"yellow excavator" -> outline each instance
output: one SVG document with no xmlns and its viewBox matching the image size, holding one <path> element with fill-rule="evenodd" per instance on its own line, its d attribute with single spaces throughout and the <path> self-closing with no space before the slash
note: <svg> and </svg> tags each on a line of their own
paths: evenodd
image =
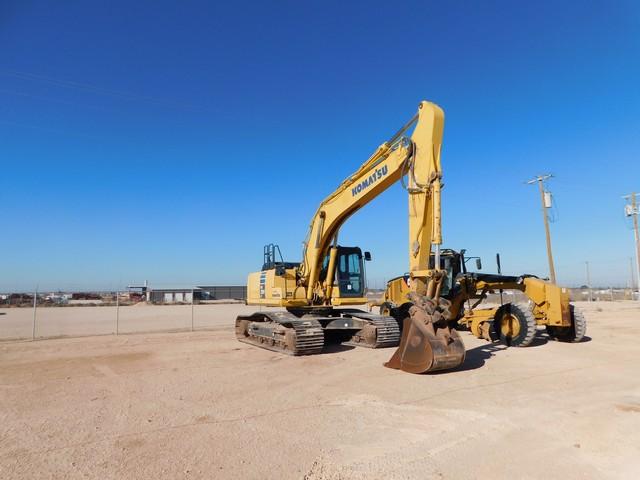
<svg viewBox="0 0 640 480">
<path fill-rule="evenodd" d="M 508 345 L 522 347 L 530 345 L 534 339 L 538 326 L 544 326 L 549 336 L 554 339 L 565 342 L 579 342 L 584 338 L 586 331 L 586 320 L 581 311 L 569 302 L 569 293 L 567 289 L 554 284 L 532 275 L 509 276 L 501 274 L 500 258 L 497 254 L 498 275 L 467 271 L 466 262 L 472 258 L 465 258 L 465 249 L 459 252 L 443 248 L 440 259 L 441 268 L 447 272 L 446 280 L 441 289 L 441 295 L 452 303 L 449 308 L 450 326 L 468 328 L 474 336 L 491 341 L 499 340 Z M 399 320 L 403 319 L 411 305 L 408 297 L 411 293 L 409 274 L 389 280 L 380 305 L 380 314 L 393 316 Z M 504 291 L 519 291 L 528 299 L 528 303 L 503 302 Z M 500 306 L 476 308 L 487 298 L 487 294 L 500 292 Z M 481 269 L 480 258 L 476 258 L 477 270 Z M 433 254 L 430 259 L 430 267 L 435 261 Z"/>
<path fill-rule="evenodd" d="M 284 262 L 279 248 L 272 244 L 265 246 L 262 270 L 248 275 L 247 304 L 286 308 L 282 310 L 266 310 L 236 317 L 236 335 L 239 341 L 275 351 L 295 355 L 319 354 L 327 342 L 335 341 L 375 348 L 400 345 L 385 366 L 413 373 L 419 373 L 456 368 L 464 362 L 465 348 L 457 331 L 449 325 L 451 302 L 441 296 L 441 289 L 447 274 L 441 267 L 440 255 L 441 235 L 441 197 L 442 177 L 440 159 L 445 114 L 438 105 L 424 101 L 419 104 L 418 112 L 390 139 L 381 145 L 365 163 L 321 203 L 311 221 L 300 262 Z M 346 247 L 338 244 L 338 232 L 347 219 L 399 180 L 407 191 L 409 204 L 409 277 L 411 281 L 404 308 L 401 337 L 398 323 L 391 315 L 381 315 L 350 307 L 367 303 L 365 288 L 364 261 L 370 260 L 370 254 L 357 247 Z M 433 251 L 433 268 L 427 268 Z"/>
</svg>

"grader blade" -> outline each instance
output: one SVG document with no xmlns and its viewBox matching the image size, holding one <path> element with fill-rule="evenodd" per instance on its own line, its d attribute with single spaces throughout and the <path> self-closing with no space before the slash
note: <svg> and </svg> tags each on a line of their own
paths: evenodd
<svg viewBox="0 0 640 480">
<path fill-rule="evenodd" d="M 465 347 L 457 331 L 446 326 L 446 322 L 439 322 L 434 323 L 435 314 L 428 314 L 424 309 L 414 305 L 409 310 L 410 315 L 403 320 L 403 331 L 399 347 L 389 361 L 383 365 L 389 368 L 399 369 L 409 373 L 424 373 L 456 368 L 464 362 L 465 354 Z"/>
</svg>

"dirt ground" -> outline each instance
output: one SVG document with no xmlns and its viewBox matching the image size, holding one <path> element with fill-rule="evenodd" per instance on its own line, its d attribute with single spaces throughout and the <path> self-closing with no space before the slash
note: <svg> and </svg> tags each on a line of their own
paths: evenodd
<svg viewBox="0 0 640 480">
<path fill-rule="evenodd" d="M 455 372 L 414 376 L 382 367 L 394 349 L 372 350 L 342 347 L 314 357 L 290 357 L 238 343 L 233 336 L 233 317 L 213 331 L 76 338 L 0 344 L 0 478 L 174 479 L 178 478 L 305 479 L 543 478 L 547 479 L 640 478 L 640 306 L 631 302 L 581 304 L 587 313 L 589 339 L 577 345 L 549 341 L 541 332 L 533 347 L 518 349 L 492 345 L 463 333 L 468 352 L 464 366 Z"/>
</svg>

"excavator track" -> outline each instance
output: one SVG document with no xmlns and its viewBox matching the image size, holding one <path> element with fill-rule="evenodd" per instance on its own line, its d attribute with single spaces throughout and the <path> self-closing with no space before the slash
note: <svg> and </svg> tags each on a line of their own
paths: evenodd
<svg viewBox="0 0 640 480">
<path fill-rule="evenodd" d="M 371 348 L 381 348 L 398 346 L 399 344 L 401 335 L 398 323 L 393 317 L 358 312 L 352 316 L 366 320 L 368 323 L 362 330 L 354 335 L 351 340 L 344 343 L 347 345 Z"/>
<path fill-rule="evenodd" d="M 398 346 L 401 335 L 398 323 L 393 317 L 387 316 L 376 319 L 371 320 L 376 326 L 378 334 L 376 340 L 375 348 Z"/>
<path fill-rule="evenodd" d="M 267 314 L 259 312 L 249 316 L 238 316 L 236 320 L 236 336 L 239 341 L 273 351 L 297 356 L 317 354 L 321 352 L 324 345 L 324 333 L 319 322 L 310 318 L 301 319 L 287 312 L 271 312 Z"/>
<path fill-rule="evenodd" d="M 400 331 L 398 323 L 393 317 L 374 314 L 354 309 L 337 309 L 317 312 L 325 315 L 308 314 L 303 311 L 296 311 L 302 317 L 290 312 L 258 312 L 248 316 L 238 316 L 236 320 L 236 336 L 239 341 L 273 351 L 293 355 L 309 355 L 321 353 L 326 341 L 331 341 L 331 337 L 325 337 L 325 331 L 337 331 L 351 332 L 350 340 L 342 342 L 347 345 L 372 348 L 396 347 L 400 342 Z"/>
</svg>

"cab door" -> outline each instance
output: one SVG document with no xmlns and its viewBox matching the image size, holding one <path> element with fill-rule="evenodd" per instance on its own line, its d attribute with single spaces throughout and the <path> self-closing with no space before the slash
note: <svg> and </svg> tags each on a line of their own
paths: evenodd
<svg viewBox="0 0 640 480">
<path fill-rule="evenodd" d="M 362 297 L 364 293 L 364 284 L 363 263 L 362 254 L 359 248 L 350 249 L 346 248 L 339 252 L 338 262 L 336 272 L 338 287 L 339 287 L 340 297 Z"/>
</svg>

